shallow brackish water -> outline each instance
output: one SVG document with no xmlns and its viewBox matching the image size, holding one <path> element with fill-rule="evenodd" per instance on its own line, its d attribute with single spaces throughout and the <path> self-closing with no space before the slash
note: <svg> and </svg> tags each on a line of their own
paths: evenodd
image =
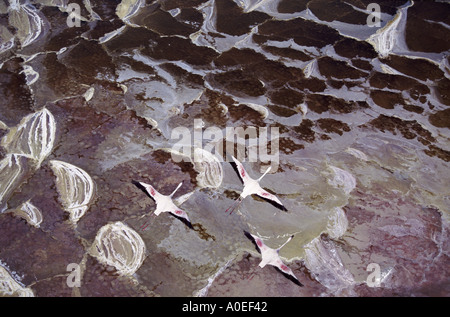
<svg viewBox="0 0 450 317">
<path fill-rule="evenodd" d="M 369 0 L 159 0 L 88 0 L 0 0 L 0 296 L 450 296 L 449 258 L 450 162 L 450 5 L 444 1 L 379 1 L 382 20 L 379 27 L 367 26 Z M 207 146 L 231 143 L 224 140 L 229 127 L 256 128 L 260 142 L 263 128 L 278 128 L 279 136 L 269 136 L 270 160 L 250 161 L 233 141 L 230 148 L 239 152 L 204 156 L 202 161 L 182 157 L 179 144 L 196 144 L 196 156 Z M 231 216 L 224 212 L 241 193 L 242 185 L 228 155 L 238 155 L 251 177 L 258 178 L 272 162 L 272 170 L 261 180 L 261 186 L 277 195 L 289 211 L 285 212 L 255 196 L 247 197 Z M 166 196 L 182 183 L 174 197 L 178 205 L 188 213 L 193 228 L 166 212 L 152 219 L 156 204 L 131 181 L 150 183 Z M 269 247 L 276 248 L 294 236 L 279 254 L 305 287 L 299 287 L 271 266 L 259 267 L 261 256 L 244 231 L 260 236 Z M 80 285 L 70 284 L 74 273 L 67 266 L 79 268 Z M 372 278 L 374 265 L 379 268 L 379 283 L 374 287 Z M 68 17 L 74 3 L 81 15 Z"/>
</svg>

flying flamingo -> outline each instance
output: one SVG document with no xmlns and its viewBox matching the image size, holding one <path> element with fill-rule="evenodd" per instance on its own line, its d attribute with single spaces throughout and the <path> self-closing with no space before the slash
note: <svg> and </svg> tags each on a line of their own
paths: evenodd
<svg viewBox="0 0 450 317">
<path fill-rule="evenodd" d="M 268 264 L 274 266 L 280 270 L 285 274 L 291 276 L 298 285 L 303 286 L 297 278 L 293 273 L 292 270 L 283 263 L 279 256 L 279 252 L 281 248 L 285 246 L 293 237 L 293 235 L 289 237 L 287 241 L 277 249 L 273 249 L 269 247 L 263 242 L 261 238 L 247 232 L 246 235 L 250 235 L 255 242 L 261 252 L 262 260 L 259 264 L 259 267 L 263 268 Z"/>
<path fill-rule="evenodd" d="M 255 194 L 265 199 L 270 200 L 274 202 L 278 205 L 281 210 L 287 211 L 287 210 L 278 198 L 274 195 L 270 193 L 265 190 L 259 185 L 259 181 L 271 170 L 271 166 L 267 169 L 261 177 L 256 180 L 251 178 L 245 170 L 242 164 L 235 157 L 231 156 L 237 166 L 239 174 L 244 186 L 244 188 L 240 196 L 233 205 L 226 210 L 227 213 L 231 209 L 230 214 L 239 206 L 243 199 L 249 195 Z"/>
<path fill-rule="evenodd" d="M 162 212 L 169 212 L 177 217 L 184 219 L 187 223 L 189 227 L 192 227 L 191 223 L 187 215 L 187 213 L 175 205 L 172 200 L 172 197 L 175 193 L 181 186 L 182 182 L 178 185 L 174 191 L 169 195 L 164 195 L 155 190 L 153 186 L 150 185 L 143 182 L 139 182 L 133 181 L 133 183 L 139 187 L 142 187 L 149 196 L 155 201 L 157 206 L 154 212 L 154 216 L 158 216 Z"/>
</svg>

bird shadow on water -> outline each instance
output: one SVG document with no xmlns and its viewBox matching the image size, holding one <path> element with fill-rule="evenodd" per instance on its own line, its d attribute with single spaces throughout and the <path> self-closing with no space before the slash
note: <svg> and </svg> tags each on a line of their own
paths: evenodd
<svg viewBox="0 0 450 317">
<path fill-rule="evenodd" d="M 259 199 L 261 199 L 270 204 L 276 208 L 281 210 L 285 212 L 288 212 L 288 209 L 285 207 L 281 205 L 280 205 L 274 201 L 257 195 L 255 195 L 253 193 L 252 197 L 256 196 Z M 273 193 L 265 188 L 264 189 L 266 190 L 272 193 Z"/>
<path fill-rule="evenodd" d="M 142 191 L 150 198 L 154 201 L 155 201 L 151 195 L 147 192 L 144 186 L 137 181 L 133 180 L 131 180 L 132 185 L 133 184 Z"/>
<path fill-rule="evenodd" d="M 261 253 L 258 247 L 256 242 L 249 232 L 245 230 L 243 230 L 244 234 L 253 244 L 255 248 L 255 250 L 259 253 Z"/>
<path fill-rule="evenodd" d="M 301 287 L 305 286 L 300 282 L 288 274 L 287 274 L 283 272 L 279 269 L 275 267 L 272 267 L 276 270 L 282 274 L 286 278 L 293 282 L 295 284 Z"/>
<path fill-rule="evenodd" d="M 185 218 L 179 217 L 171 213 L 168 214 L 172 216 L 175 218 L 176 218 L 186 225 L 188 228 L 193 230 L 196 231 L 191 223 L 187 220 Z"/>
</svg>

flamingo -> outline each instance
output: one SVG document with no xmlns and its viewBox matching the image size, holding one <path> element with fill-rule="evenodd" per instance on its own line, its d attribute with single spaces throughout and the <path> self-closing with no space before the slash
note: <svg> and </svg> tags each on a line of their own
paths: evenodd
<svg viewBox="0 0 450 317">
<path fill-rule="evenodd" d="M 294 274 L 290 268 L 286 266 L 280 258 L 279 253 L 280 249 L 284 247 L 294 236 L 290 236 L 287 241 L 278 248 L 277 249 L 273 249 L 269 247 L 264 243 L 262 239 L 255 235 L 249 233 L 245 233 L 251 236 L 251 237 L 255 242 L 257 246 L 261 253 L 262 259 L 263 260 L 259 263 L 259 267 L 263 268 L 268 264 L 276 267 L 282 272 L 287 275 L 291 276 L 298 285 L 303 286 Z"/>
<path fill-rule="evenodd" d="M 274 195 L 268 192 L 262 188 L 259 184 L 260 180 L 271 170 L 271 166 L 266 170 L 262 176 L 255 180 L 251 178 L 245 170 L 242 164 L 235 157 L 231 156 L 237 166 L 239 174 L 244 186 L 243 190 L 239 197 L 232 206 L 225 211 L 227 212 L 231 209 L 230 214 L 240 205 L 244 198 L 250 195 L 255 194 L 265 199 L 270 200 L 274 202 L 278 205 L 281 210 L 287 211 L 287 210 L 278 198 Z"/>
<path fill-rule="evenodd" d="M 152 186 L 143 182 L 139 182 L 133 181 L 137 186 L 142 187 L 145 191 L 156 203 L 157 207 L 153 214 L 156 216 L 163 212 L 169 212 L 177 217 L 184 219 L 187 223 L 189 227 L 192 227 L 191 223 L 187 214 L 187 213 L 175 205 L 172 199 L 173 196 L 176 192 L 182 185 L 182 181 L 170 195 L 164 195 L 160 193 Z"/>
</svg>

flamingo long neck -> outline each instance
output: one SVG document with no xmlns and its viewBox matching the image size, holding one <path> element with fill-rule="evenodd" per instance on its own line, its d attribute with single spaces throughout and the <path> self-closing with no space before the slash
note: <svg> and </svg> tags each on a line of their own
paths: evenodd
<svg viewBox="0 0 450 317">
<path fill-rule="evenodd" d="M 179 184 L 175 190 L 171 193 L 169 197 L 172 197 L 181 186 L 182 184 L 182 182 L 180 183 Z"/>
<path fill-rule="evenodd" d="M 257 181 L 259 182 L 271 169 L 271 166 L 269 166 L 269 167 L 264 173 Z"/>
<path fill-rule="evenodd" d="M 278 251 L 286 245 L 293 237 L 292 235 L 291 237 L 289 237 L 287 241 L 278 248 L 277 251 Z"/>
</svg>

